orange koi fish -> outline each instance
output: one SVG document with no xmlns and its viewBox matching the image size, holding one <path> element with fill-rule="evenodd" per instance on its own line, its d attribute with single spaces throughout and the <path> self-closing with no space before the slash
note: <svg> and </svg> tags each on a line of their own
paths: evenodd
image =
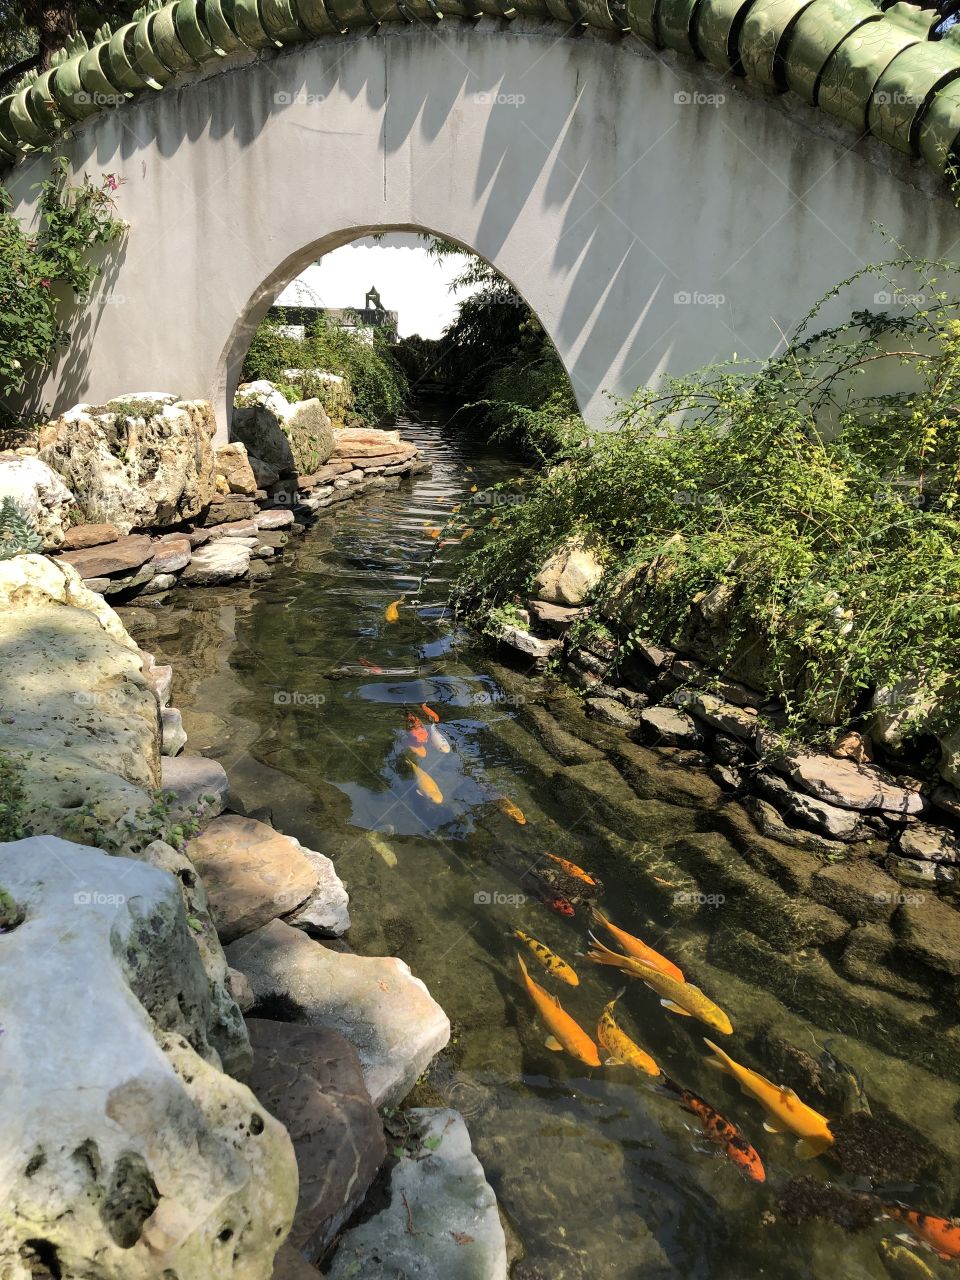
<svg viewBox="0 0 960 1280">
<path fill-rule="evenodd" d="M 679 982 L 685 982 L 685 977 L 679 967 L 639 939 L 620 929 L 616 926 L 594 906 L 591 911 L 594 921 L 603 925 L 612 935 L 626 953 L 651 965 Z"/>
<path fill-rule="evenodd" d="M 944 1261 L 960 1259 L 960 1223 L 955 1219 L 948 1219 L 914 1210 L 905 1205 L 895 1202 L 883 1205 L 883 1212 L 886 1216 L 903 1222 L 917 1240 Z"/>
<path fill-rule="evenodd" d="M 440 723 L 440 717 L 435 710 L 424 703 L 420 703 L 420 709 L 428 719 L 436 723 Z"/>
<path fill-rule="evenodd" d="M 741 1130 L 698 1095 L 665 1077 L 659 1091 L 676 1099 L 682 1107 L 696 1117 L 705 1136 L 711 1141 L 721 1146 L 726 1156 L 748 1180 L 760 1183 L 765 1182 L 765 1171 L 758 1153 L 744 1137 Z"/>
<path fill-rule="evenodd" d="M 451 747 L 449 742 L 435 724 L 431 723 L 428 730 L 428 736 L 430 744 L 435 749 L 445 754 L 451 752 Z"/>
<path fill-rule="evenodd" d="M 433 539 L 438 539 L 441 534 L 441 529 L 437 527 L 430 527 L 426 529 L 427 536 Z"/>
<path fill-rule="evenodd" d="M 417 790 L 419 794 L 438 806 L 443 803 L 443 796 L 441 790 L 431 776 L 411 760 L 410 765 L 414 772 L 417 784 Z"/>
<path fill-rule="evenodd" d="M 359 664 L 368 670 L 375 674 L 383 674 L 383 669 L 379 666 L 365 658 L 362 657 L 358 659 Z"/>
<path fill-rule="evenodd" d="M 426 747 L 419 745 L 413 740 L 411 735 L 408 735 L 407 746 L 407 750 L 408 750 L 420 758 L 425 758 L 427 754 L 427 750 Z"/>
<path fill-rule="evenodd" d="M 504 796 L 499 796 L 497 800 L 498 807 L 508 816 L 521 825 L 525 825 L 527 820 L 522 810 L 513 802 Z"/>
<path fill-rule="evenodd" d="M 399 619 L 399 607 L 403 599 L 389 603 L 385 612 L 385 621 L 388 623 L 397 623 Z"/>
<path fill-rule="evenodd" d="M 522 957 L 518 954 L 518 961 L 526 988 L 537 1010 L 550 1032 L 545 1043 L 547 1048 L 554 1052 L 565 1051 L 589 1067 L 599 1067 L 601 1063 L 595 1043 L 578 1024 L 562 1007 L 558 999 L 546 991 L 530 977 Z"/>
<path fill-rule="evenodd" d="M 609 1055 L 604 1065 L 628 1065 L 645 1074 L 656 1077 L 661 1074 L 659 1066 L 652 1057 L 639 1047 L 622 1029 L 616 1021 L 613 1013 L 616 1002 L 623 993 L 623 989 L 605 1007 L 598 1022 L 597 1039 Z"/>
<path fill-rule="evenodd" d="M 543 856 L 554 862 L 568 875 L 581 881 L 591 887 L 598 887 L 598 881 L 592 876 L 575 864 L 554 854 L 544 852 Z"/>
<path fill-rule="evenodd" d="M 426 727 L 420 719 L 413 713 L 408 712 L 406 718 L 410 733 L 411 739 L 421 745 L 425 745 L 428 740 L 428 732 Z"/>
<path fill-rule="evenodd" d="M 547 907 L 558 914 L 571 918 L 575 916 L 575 908 L 567 899 L 559 895 L 543 895 L 542 900 Z"/>
</svg>

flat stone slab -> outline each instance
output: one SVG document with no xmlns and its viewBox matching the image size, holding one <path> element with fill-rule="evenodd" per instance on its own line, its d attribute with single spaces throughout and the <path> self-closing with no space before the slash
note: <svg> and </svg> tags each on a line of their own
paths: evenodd
<svg viewBox="0 0 960 1280">
<path fill-rule="evenodd" d="M 503 628 L 499 638 L 502 643 L 537 662 L 545 662 L 559 649 L 561 641 L 555 638 L 541 638 L 517 626 L 510 625 Z"/>
<path fill-rule="evenodd" d="M 400 434 L 398 430 L 387 431 L 367 428 L 341 428 L 334 431 L 334 444 L 333 459 L 372 456 L 399 452 L 401 448 L 409 448 L 410 446 L 401 445 Z"/>
<path fill-rule="evenodd" d="M 813 753 L 797 752 L 782 760 L 772 759 L 771 763 L 784 772 L 797 784 L 819 798 L 840 807 L 863 810 L 879 810 L 894 814 L 916 814 L 922 810 L 924 802 L 920 793 L 889 780 L 875 766 Z"/>
<path fill-rule="evenodd" d="M 258 530 L 276 530 L 286 528 L 294 523 L 294 515 L 292 510 L 288 508 L 279 508 L 261 511 L 254 520 Z"/>
<path fill-rule="evenodd" d="M 383 1126 L 364 1083 L 362 1068 L 356 1050 L 344 1037 L 329 1029 L 254 1018 L 246 1021 L 255 1062 L 246 1082 L 262 1104 L 286 1128 L 294 1144 L 299 1171 L 299 1199 L 288 1244 L 308 1260 L 317 1261 L 364 1198 L 386 1155 Z"/>
<path fill-rule="evenodd" d="M 357 1048 L 371 1098 L 377 1107 L 398 1104 L 408 1093 L 424 1069 L 449 1040 L 450 1026 L 447 1016 L 404 962 L 396 958 L 366 957 L 331 950 L 281 921 L 276 920 L 226 947 L 228 963 L 246 975 L 260 1007 L 275 1001 L 297 1005 L 300 1021 L 337 1030 Z"/>
<path fill-rule="evenodd" d="M 583 616 L 584 610 L 578 607 L 560 605 L 537 599 L 530 599 L 527 603 L 528 612 L 534 621 L 553 635 L 560 635 L 566 632 L 575 621 Z"/>
<path fill-rule="evenodd" d="M 108 544 L 63 552 L 60 558 L 74 565 L 84 579 L 109 577 L 120 574 L 130 574 L 152 559 L 154 552 L 154 547 L 151 537 L 144 535 L 128 535 Z"/>
<path fill-rule="evenodd" d="M 153 557 L 151 562 L 158 573 L 172 574 L 180 571 L 188 565 L 192 556 L 192 548 L 189 538 L 185 535 L 168 535 L 154 543 Z"/>
<path fill-rule="evenodd" d="M 894 917 L 893 928 L 897 935 L 900 949 L 905 954 L 952 978 L 960 977 L 960 912 L 938 899 L 933 893 L 925 893 L 920 903 L 905 902 Z"/>
<path fill-rule="evenodd" d="M 224 584 L 236 581 L 246 576 L 250 568 L 250 548 L 239 544 L 236 538 L 222 538 L 194 550 L 191 561 L 182 574 L 180 580 L 182 584 L 190 586 L 207 586 Z"/>
<path fill-rule="evenodd" d="M 692 717 L 679 708 L 662 705 L 642 709 L 637 716 L 637 727 L 632 731 L 631 736 L 646 745 L 685 746 L 693 747 L 702 744 L 703 736 Z"/>
<path fill-rule="evenodd" d="M 64 550 L 79 550 L 99 546 L 117 541 L 121 535 L 114 525 L 108 524 L 87 524 L 73 526 L 66 531 L 62 545 Z"/>
<path fill-rule="evenodd" d="M 296 841 L 253 819 L 231 814 L 216 818 L 197 836 L 188 842 L 186 852 L 203 880 L 219 937 L 226 943 L 250 933 L 301 904 L 316 887 L 318 876 L 313 863 L 303 856 Z"/>
<path fill-rule="evenodd" d="M 215 816 L 223 811 L 229 789 L 229 781 L 223 766 L 216 761 L 202 756 L 179 756 L 173 757 L 162 757 L 161 762 L 161 790 L 172 792 L 175 796 L 177 811 L 180 815 L 187 815 L 202 807 L 205 817 Z"/>
<path fill-rule="evenodd" d="M 472 1149 L 465 1122 L 457 1112 L 444 1109 L 412 1109 L 403 1114 L 414 1128 L 390 1177 L 388 1205 L 379 1213 L 344 1233 L 328 1273 L 330 1280 L 471 1280 L 507 1280 L 506 1242 L 493 1191 Z"/>
</svg>

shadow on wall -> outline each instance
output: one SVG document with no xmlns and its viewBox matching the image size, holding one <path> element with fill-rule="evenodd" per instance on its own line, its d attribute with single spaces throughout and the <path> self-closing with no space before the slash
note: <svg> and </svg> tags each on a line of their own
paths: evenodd
<svg viewBox="0 0 960 1280">
<path fill-rule="evenodd" d="M 606 210 L 602 193 L 609 185 L 609 157 L 605 165 L 595 154 L 614 145 L 619 127 L 617 81 L 638 71 L 638 47 L 630 53 L 601 49 L 608 74 L 609 105 L 599 113 L 596 91 L 583 96 L 576 66 L 582 47 L 617 43 L 600 34 L 575 36 L 556 23 L 531 21 L 515 34 L 532 36 L 529 64 L 551 45 L 561 44 L 574 70 L 557 96 L 523 90 L 523 84 L 483 77 L 431 29 L 399 29 L 316 41 L 253 60 L 244 57 L 217 74 L 168 88 L 159 94 L 96 117 L 69 141 L 71 159 L 77 171 L 115 168 L 121 160 L 127 173 L 140 155 L 174 156 L 184 143 L 231 138 L 243 151 L 305 103 L 317 105 L 315 125 L 305 125 L 299 111 L 289 128 L 317 132 L 317 163 L 330 157 L 330 132 L 324 123 L 324 103 L 333 90 L 384 114 L 382 143 L 387 154 L 400 155 L 415 136 L 433 140 L 448 132 L 454 154 L 465 102 L 483 112 L 479 167 L 456 175 L 472 185 L 471 198 L 479 210 L 475 243 L 463 245 L 494 264 L 523 297 L 532 292 L 503 268 L 497 256 L 526 206 L 538 199 L 563 212 L 563 234 L 543 246 L 543 260 L 568 281 L 558 317 L 541 317 L 559 352 L 578 351 L 567 370 L 581 406 L 598 391 L 594 369 L 613 365 L 621 353 L 610 349 L 609 333 L 592 334 L 597 308 L 620 303 L 637 322 L 622 334 L 621 352 L 631 351 L 650 300 L 630 293 L 627 268 L 633 255 L 645 252 L 633 230 Z M 249 302 L 225 345 L 217 394 L 230 399 L 246 345 L 279 290 L 318 256 L 384 226 L 374 222 L 313 241 L 275 265 Z M 100 327 L 97 301 L 78 320 L 71 345 L 56 373 L 60 384 L 79 399 L 84 393 L 86 356 Z M 590 158 L 577 172 L 555 154 L 559 145 L 576 134 L 597 141 L 584 151 Z M 435 58 L 437 73 L 425 81 L 413 61 L 425 40 L 448 52 Z M 348 57 L 351 48 L 372 40 L 384 46 L 384 64 Z M 665 364 L 670 348 L 669 331 L 655 336 L 657 362 Z M 491 21 L 487 26 L 499 45 L 516 38 Z M 162 380 L 162 334 L 157 334 L 158 377 Z M 161 99 L 175 98 L 175 110 L 156 110 Z M 390 224 L 389 230 L 422 230 L 421 226 Z M 14 176 L 21 191 L 28 164 Z M 98 284 L 98 295 L 110 290 L 110 277 Z M 211 165 L 211 192 L 216 193 L 217 169 Z M 184 191 L 184 217 L 188 216 L 191 193 Z M 202 296 L 184 301 L 184 307 L 202 305 Z M 448 228 L 440 227 L 434 233 L 455 239 Z M 285 134 L 279 130 L 277 146 L 282 154 Z M 625 175 L 628 190 L 639 175 Z M 455 36 L 475 27 L 453 27 Z"/>
</svg>

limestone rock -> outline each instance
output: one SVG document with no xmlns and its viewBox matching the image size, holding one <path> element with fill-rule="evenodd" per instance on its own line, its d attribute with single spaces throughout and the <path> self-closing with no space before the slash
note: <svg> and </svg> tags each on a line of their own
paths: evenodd
<svg viewBox="0 0 960 1280">
<path fill-rule="evenodd" d="M 396 1105 L 404 1098 L 428 1063 L 447 1044 L 451 1030 L 447 1016 L 404 962 L 395 958 L 373 958 L 332 951 L 277 919 L 252 934 L 230 944 L 226 951 L 229 963 L 246 974 L 259 1003 L 277 1000 L 293 1002 L 302 1021 L 340 1031 L 358 1050 L 368 1090 L 375 1106 Z"/>
<path fill-rule="evenodd" d="M 756 784 L 762 795 L 774 804 L 781 813 L 798 823 L 833 839 L 850 842 L 869 838 L 873 833 L 857 810 L 845 809 L 820 800 L 806 792 L 794 790 L 782 777 L 771 772 L 762 772 L 757 775 Z"/>
<path fill-rule="evenodd" d="M 237 543 L 236 539 L 224 538 L 210 543 L 194 551 L 192 560 L 180 577 L 181 584 L 188 586 L 212 586 L 234 582 L 246 576 L 250 568 L 250 549 Z"/>
<path fill-rule="evenodd" d="M 795 783 L 819 798 L 840 807 L 863 810 L 879 810 L 892 814 L 917 814 L 923 809 L 923 799 L 918 791 L 904 787 L 889 779 L 876 766 L 859 764 L 847 759 L 837 759 L 830 756 L 801 751 L 780 759 L 773 759 L 772 763 L 791 777 Z"/>
<path fill-rule="evenodd" d="M 165 664 L 157 664 L 153 655 L 142 651 L 142 672 L 145 682 L 153 692 L 160 707 L 164 707 L 168 704 L 172 685 L 172 666 Z"/>
<path fill-rule="evenodd" d="M 241 539 L 252 538 L 256 540 L 260 534 L 255 516 L 241 520 L 225 522 L 211 529 L 207 541 L 212 542 L 225 538 L 234 538 Z"/>
<path fill-rule="evenodd" d="M 712 728 L 731 735 L 743 741 L 751 742 L 757 737 L 758 719 L 745 708 L 725 702 L 715 695 L 697 690 L 679 689 L 671 696 L 674 704 L 683 708 Z M 671 675 L 677 670 L 679 663 L 673 663 Z"/>
<path fill-rule="evenodd" d="M 175 574 L 165 573 L 155 573 L 149 582 L 145 583 L 138 594 L 147 596 L 160 594 L 169 590 L 177 584 L 177 578 Z"/>
<path fill-rule="evenodd" d="M 258 511 L 255 500 L 236 494 L 216 495 L 202 517 L 202 522 L 205 527 L 213 527 L 244 520 L 253 520 Z"/>
<path fill-rule="evenodd" d="M 129 535 L 105 545 L 63 552 L 60 558 L 73 565 L 84 579 L 89 579 L 129 574 L 153 558 L 154 552 L 152 540 L 147 535 Z"/>
<path fill-rule="evenodd" d="M 167 394 L 145 393 L 116 399 L 99 408 L 79 404 L 40 431 L 40 457 L 61 476 L 73 490 L 84 518 L 91 523 L 112 523 L 124 535 L 136 528 L 158 528 L 194 517 L 206 507 L 214 492 L 213 452 L 211 442 L 216 427 L 211 407 L 206 401 L 179 401 Z"/>
<path fill-rule="evenodd" d="M 252 453 L 248 453 L 248 461 L 259 490 L 268 490 L 280 479 L 278 471 L 263 460 Z"/>
<path fill-rule="evenodd" d="M 296 841 L 277 832 L 262 822 L 236 815 L 224 815 L 212 820 L 201 834 L 188 842 L 187 853 L 205 883 L 218 933 L 225 943 L 248 934 L 303 903 L 317 886 L 317 874 L 313 863 L 303 856 Z"/>
<path fill-rule="evenodd" d="M 293 1142 L 299 1169 L 299 1200 L 288 1244 L 312 1261 L 320 1259 L 345 1222 L 362 1201 L 387 1153 L 381 1121 L 365 1087 L 360 1061 L 353 1046 L 336 1031 L 253 1018 L 247 1022 L 255 1062 L 247 1081 L 263 1106 L 285 1126 Z"/>
<path fill-rule="evenodd" d="M 498 637 L 501 642 L 526 657 L 533 659 L 535 663 L 544 664 L 560 648 L 560 641 L 556 639 L 546 639 L 538 637 L 518 626 L 508 625 L 503 627 Z"/>
<path fill-rule="evenodd" d="M 6 457 L 0 460 L 0 502 L 8 496 L 14 499 L 19 509 L 36 528 L 45 549 L 56 549 L 62 545 L 69 527 L 70 513 L 76 502 L 74 495 L 56 471 L 38 457 Z"/>
<path fill-rule="evenodd" d="M 313 867 L 317 877 L 317 884 L 306 900 L 291 913 L 284 917 L 287 924 L 329 937 L 338 937 L 350 929 L 349 898 L 346 889 L 337 874 L 332 860 L 320 853 L 301 845 L 291 837 L 284 837 L 290 840 Z"/>
<path fill-rule="evenodd" d="M 420 1280 L 507 1280 L 506 1242 L 494 1194 L 473 1151 L 465 1122 L 457 1112 L 443 1109 L 411 1109 L 404 1114 L 414 1128 L 391 1175 L 388 1204 L 381 1211 L 345 1233 L 329 1269 L 330 1280 L 402 1280 L 415 1276 Z"/>
<path fill-rule="evenodd" d="M 556 636 L 563 635 L 584 613 L 584 609 L 559 605 L 536 599 L 530 599 L 527 603 L 528 612 L 532 620 L 550 634 Z"/>
<path fill-rule="evenodd" d="M 116 541 L 120 535 L 116 527 L 110 524 L 85 524 L 74 526 L 67 530 L 63 543 L 63 550 L 75 550 L 98 546 Z"/>
<path fill-rule="evenodd" d="M 178 818 L 187 816 L 201 809 L 208 819 L 223 812 L 229 790 L 229 781 L 223 766 L 217 761 L 201 756 L 182 756 L 166 757 L 161 760 L 161 787 L 163 791 L 172 793 L 175 801 L 174 812 Z"/>
<path fill-rule="evenodd" d="M 662 705 L 642 709 L 637 716 L 637 726 L 631 736 L 647 745 L 657 745 L 695 747 L 702 744 L 703 736 L 692 717 L 684 711 L 674 707 Z"/>
<path fill-rule="evenodd" d="M 202 1035 L 206 982 L 174 877 L 153 868 L 48 837 L 0 846 L 0 887 L 16 904 L 23 921 L 0 936 L 0 1002 L 3 1008 L 0 1067 L 4 1159 L 0 1173 L 0 1257 L 29 1257 L 31 1241 L 42 1240 L 60 1275 L 113 1280 L 154 1280 L 174 1274 L 183 1280 L 263 1280 L 293 1216 L 297 1195 L 296 1161 L 288 1134 L 243 1084 L 221 1073 Z M 56 999 L 38 1000 L 38 992 L 56 992 Z M 37 1274 L 19 1266 L 10 1276 Z"/>
<path fill-rule="evenodd" d="M 537 596 L 548 603 L 571 606 L 580 606 L 602 577 L 603 570 L 594 552 L 580 543 L 570 542 L 559 549 L 544 563 L 534 580 L 533 587 Z"/>
<path fill-rule="evenodd" d="M 905 856 L 939 863 L 960 864 L 960 847 L 955 832 L 942 828 L 921 824 L 914 827 L 908 827 L 902 832 L 899 842 L 900 850 Z"/>
<path fill-rule="evenodd" d="M 122 645 L 136 651 L 136 647 L 118 616 L 102 597 L 86 588 L 76 570 L 66 562 L 37 555 L 22 555 L 0 563 L 0 611 L 21 611 L 53 604 L 66 605 L 92 614 L 104 632 Z"/>
<path fill-rule="evenodd" d="M 184 730 L 180 711 L 170 707 L 163 707 L 161 711 L 161 750 L 163 755 L 169 757 L 175 757 L 182 751 L 187 742 L 187 735 Z"/>
<path fill-rule="evenodd" d="M 299 1251 L 289 1244 L 284 1244 L 277 1253 L 274 1264 L 271 1280 L 317 1280 L 319 1273 L 303 1256 Z"/>
<path fill-rule="evenodd" d="M 937 691 L 914 674 L 909 674 L 895 684 L 875 690 L 871 699 L 870 737 L 876 744 L 895 749 L 913 734 L 923 730 L 924 724 L 936 705 Z"/>
<path fill-rule="evenodd" d="M 242 387 L 237 395 L 231 425 L 231 437 L 245 444 L 249 452 L 265 462 L 281 475 L 315 473 L 330 458 L 334 446 L 333 431 L 328 417 L 319 400 L 314 398 L 292 404 L 268 382 L 263 381 Z"/>
<path fill-rule="evenodd" d="M 225 478 L 229 492 L 250 496 L 255 494 L 259 486 L 248 457 L 245 445 L 238 440 L 217 447 L 215 451 L 215 475 Z"/>
</svg>

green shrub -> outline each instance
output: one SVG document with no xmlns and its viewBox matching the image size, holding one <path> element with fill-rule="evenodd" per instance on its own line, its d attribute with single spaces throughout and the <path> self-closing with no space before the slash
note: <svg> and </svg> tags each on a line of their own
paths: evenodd
<svg viewBox="0 0 960 1280">
<path fill-rule="evenodd" d="M 956 408 L 960 370 L 958 303 L 937 291 L 928 305 L 903 317 L 857 314 L 846 324 L 810 337 L 813 312 L 782 355 L 758 365 L 732 363 L 673 380 L 657 393 L 642 388 L 618 408 L 616 431 L 591 433 L 569 422 L 558 433 L 558 464 L 538 475 L 514 497 L 526 499 L 491 507 L 474 549 L 462 562 L 456 596 L 460 610 L 483 612 L 527 589 L 538 566 L 566 537 L 589 536 L 607 565 L 598 600 L 626 648 L 641 638 L 674 645 L 700 633 L 717 646 L 712 665 L 762 683 L 766 693 L 780 697 L 795 730 L 811 738 L 864 709 L 867 693 L 912 674 L 923 692 L 939 691 L 936 713 L 923 728 L 932 731 L 957 722 L 960 705 L 957 663 L 960 641 L 960 415 Z M 898 268 L 930 275 L 932 265 L 902 262 L 871 269 L 885 276 Z M 895 372 L 894 390 L 877 390 L 877 366 Z"/>
<path fill-rule="evenodd" d="M 248 381 L 266 379 L 280 386 L 292 399 L 318 397 L 332 418 L 343 425 L 374 426 L 399 414 L 408 390 L 406 379 L 399 366 L 392 358 L 390 342 L 377 331 L 371 344 L 352 331 L 339 327 L 320 316 L 308 325 L 303 340 L 286 336 L 276 321 L 268 318 L 258 328 L 244 361 L 243 378 Z M 286 369 L 318 369 L 346 378 L 347 392 L 334 389 L 327 383 L 307 375 L 289 388 L 284 388 Z"/>
<path fill-rule="evenodd" d="M 30 236 L 9 212 L 10 196 L 0 187 L 0 395 L 17 397 L 37 369 L 48 362 L 56 348 L 66 342 L 69 333 L 59 313 L 63 304 L 83 301 L 100 269 L 90 262 L 90 248 L 118 239 L 125 225 L 114 217 L 112 194 L 119 184 L 112 175 L 106 175 L 98 187 L 86 180 L 78 186 L 68 186 L 66 180 L 66 161 L 61 157 L 53 160 L 51 177 L 41 184 L 39 231 Z"/>
<path fill-rule="evenodd" d="M 26 801 L 26 795 L 22 782 L 24 767 L 23 762 L 12 757 L 5 751 L 0 748 L 0 843 L 21 839 L 26 833 L 23 820 Z"/>
</svg>

